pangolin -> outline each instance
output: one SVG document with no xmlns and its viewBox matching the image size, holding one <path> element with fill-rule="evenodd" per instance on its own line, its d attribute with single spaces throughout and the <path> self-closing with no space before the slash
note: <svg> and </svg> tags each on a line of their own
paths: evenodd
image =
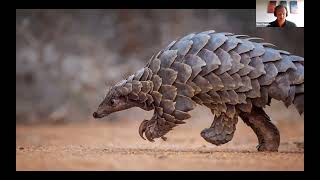
<svg viewBox="0 0 320 180">
<path fill-rule="evenodd" d="M 101 118 L 111 113 L 134 107 L 139 107 L 147 111 L 154 110 L 154 114 L 150 120 L 143 120 L 139 128 L 139 134 L 144 139 L 143 133 L 147 139 L 152 142 L 157 138 L 168 139 L 164 136 L 177 125 L 182 124 L 192 116 L 188 113 L 198 105 L 203 105 L 209 108 L 214 116 L 211 126 L 201 131 L 200 135 L 207 141 L 216 145 L 224 144 L 230 141 L 233 137 L 239 117 L 250 127 L 252 128 L 258 139 L 257 151 L 277 151 L 280 143 L 280 133 L 263 109 L 266 105 L 270 106 L 271 99 L 282 101 L 287 108 L 293 104 L 301 116 L 304 112 L 304 58 L 279 49 L 274 45 L 263 41 L 263 39 L 246 35 L 237 35 L 232 33 L 210 30 L 198 33 L 191 33 L 172 42 L 165 48 L 153 55 L 145 66 L 126 79 L 121 81 L 112 87 L 93 115 L 94 118 Z"/>
</svg>

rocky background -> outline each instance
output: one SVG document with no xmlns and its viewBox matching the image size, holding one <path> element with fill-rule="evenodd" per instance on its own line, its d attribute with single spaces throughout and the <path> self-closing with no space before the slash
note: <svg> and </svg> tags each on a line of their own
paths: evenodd
<svg viewBox="0 0 320 180">
<path fill-rule="evenodd" d="M 194 10 L 145 10 L 16 10 L 16 123 L 22 123 L 88 121 L 92 119 L 92 113 L 104 97 L 108 89 L 111 85 L 133 73 L 145 65 L 150 57 L 175 39 L 191 32 L 197 32 L 211 29 L 238 34 L 247 34 L 251 36 L 262 37 L 265 41 L 276 45 L 282 49 L 300 56 L 304 56 L 304 28 L 284 30 L 269 28 L 255 28 L 255 9 L 234 10 L 230 9 Z M 281 109 L 276 105 L 267 111 L 288 115 L 282 119 L 289 119 L 298 115 L 294 108 L 287 110 L 281 105 Z M 109 117 L 110 120 L 116 120 L 132 114 L 137 115 L 136 111 L 128 110 L 122 113 L 117 113 Z M 141 114 L 142 110 L 137 112 Z"/>
</svg>

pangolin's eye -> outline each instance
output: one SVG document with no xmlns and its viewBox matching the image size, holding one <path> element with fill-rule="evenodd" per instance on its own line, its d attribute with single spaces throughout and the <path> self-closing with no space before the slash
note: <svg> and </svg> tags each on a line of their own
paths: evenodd
<svg viewBox="0 0 320 180">
<path fill-rule="evenodd" d="M 116 105 L 118 102 L 119 101 L 115 99 L 111 99 L 110 104 L 112 106 Z"/>
<path fill-rule="evenodd" d="M 112 106 L 113 105 L 115 104 L 115 100 L 113 99 L 112 98 L 110 102 Z"/>
</svg>

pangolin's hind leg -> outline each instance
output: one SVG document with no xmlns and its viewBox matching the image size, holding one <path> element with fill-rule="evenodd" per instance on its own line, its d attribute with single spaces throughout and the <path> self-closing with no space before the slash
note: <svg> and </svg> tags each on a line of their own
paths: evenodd
<svg viewBox="0 0 320 180">
<path fill-rule="evenodd" d="M 259 144 L 257 147 L 258 151 L 278 151 L 278 149 L 280 142 L 280 136 L 279 132 L 277 128 L 271 121 L 269 117 L 262 108 L 257 107 L 253 106 L 251 112 L 252 113 L 248 113 L 242 112 L 239 114 L 241 118 L 246 124 L 252 128 L 256 135 L 257 135 Z"/>
<path fill-rule="evenodd" d="M 235 116 L 232 118 L 228 117 L 225 113 L 222 113 L 219 117 L 215 116 L 215 117 L 210 127 L 211 128 L 205 128 L 205 129 L 201 131 L 201 135 L 206 141 L 216 145 L 219 145 L 224 144 L 232 140 L 234 133 L 236 129 L 236 125 L 238 121 L 238 117 L 236 116 Z"/>
</svg>

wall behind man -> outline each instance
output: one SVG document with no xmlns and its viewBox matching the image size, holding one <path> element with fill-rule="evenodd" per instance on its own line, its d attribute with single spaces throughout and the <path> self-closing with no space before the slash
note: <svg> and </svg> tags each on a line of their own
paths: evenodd
<svg viewBox="0 0 320 180">
<path fill-rule="evenodd" d="M 256 18 L 257 26 L 264 26 L 270 22 L 275 20 L 276 18 L 273 13 L 267 13 L 267 11 L 268 5 L 270 0 L 256 0 Z M 288 16 L 286 19 L 290 21 L 295 23 L 297 26 L 298 27 L 304 27 L 304 0 L 296 0 L 298 5 L 298 14 L 291 14 L 290 11 L 290 0 L 287 1 Z M 281 0 L 274 0 L 277 1 L 276 5 L 279 5 L 280 1 Z"/>
</svg>

